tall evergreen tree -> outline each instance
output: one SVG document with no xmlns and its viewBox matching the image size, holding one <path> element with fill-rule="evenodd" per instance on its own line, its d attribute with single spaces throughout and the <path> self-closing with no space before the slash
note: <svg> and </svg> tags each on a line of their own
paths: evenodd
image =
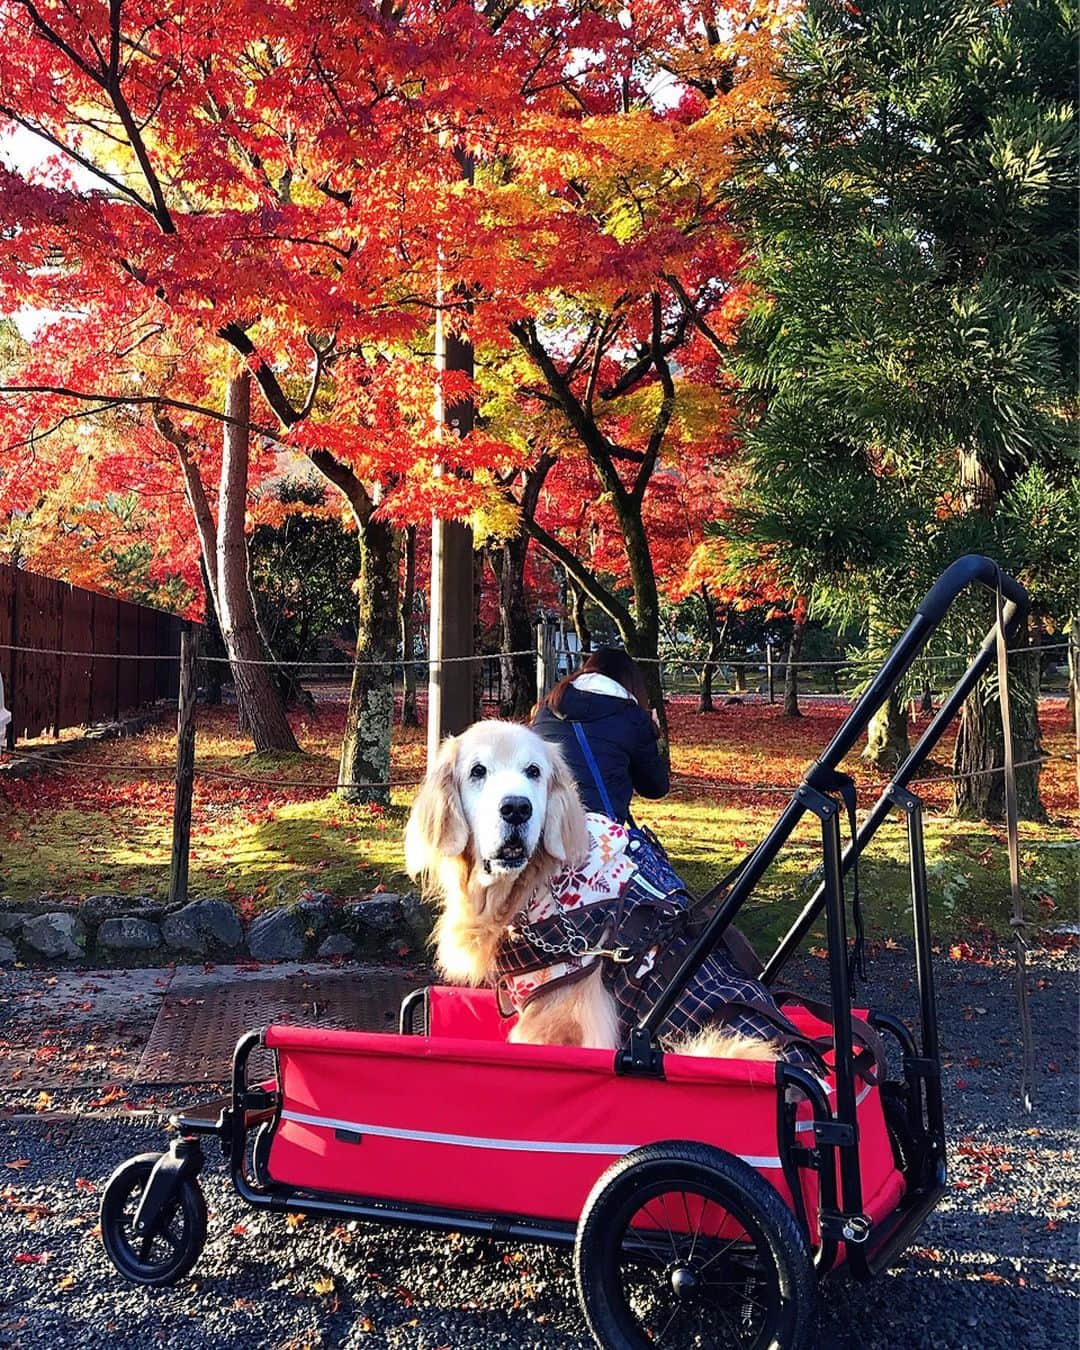
<svg viewBox="0 0 1080 1350">
<path fill-rule="evenodd" d="M 767 552 L 779 574 L 821 611 L 864 612 L 872 649 L 886 645 L 934 574 L 955 554 L 975 546 L 1023 576 L 1042 567 L 1048 549 L 1029 542 L 1015 515 L 1041 498 L 1032 475 L 1052 494 L 1076 479 L 1070 417 L 1075 411 L 1076 336 L 1074 10 L 1067 0 L 859 0 L 859 4 L 811 0 L 790 37 L 781 72 L 782 102 L 777 121 L 746 149 L 738 208 L 748 231 L 756 296 L 745 333 L 740 372 L 745 392 L 751 487 L 733 530 L 742 549 Z M 957 751 L 958 773 L 1000 764 L 1000 717 L 982 691 L 965 706 Z M 1000 774 L 962 783 L 957 808 L 991 817 L 1000 811 Z M 1036 700 L 1019 696 L 1014 714 L 1023 748 L 1038 748 Z M 965 644 L 990 610 L 973 602 L 942 639 Z M 1022 772 L 1021 803 L 1027 815 L 1041 814 L 1037 766 Z M 879 747 L 899 753 L 898 700 L 878 728 Z"/>
</svg>

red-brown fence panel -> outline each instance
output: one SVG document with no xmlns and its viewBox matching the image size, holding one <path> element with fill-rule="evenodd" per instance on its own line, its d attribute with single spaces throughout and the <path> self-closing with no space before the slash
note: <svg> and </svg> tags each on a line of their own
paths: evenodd
<svg viewBox="0 0 1080 1350">
<path fill-rule="evenodd" d="M 107 720 L 160 699 L 177 696 L 181 620 L 177 616 L 83 589 L 0 563 L 0 675 L 3 679 L 5 704 L 13 713 L 10 738 L 24 738 Z"/>
<path fill-rule="evenodd" d="M 4 692 L 4 706 L 11 708 L 14 695 L 14 668 L 17 655 L 9 648 L 14 641 L 13 626 L 13 605 L 16 571 L 10 565 L 0 563 L 0 678 L 3 682 Z M 6 734 L 0 734 L 0 749 L 4 745 L 6 736 L 14 737 L 14 731 L 9 727 Z"/>
<path fill-rule="evenodd" d="M 86 657 L 69 655 L 61 656 L 58 720 L 59 727 L 81 726 L 91 720 L 91 675 L 92 659 L 90 655 L 93 635 L 92 622 L 93 592 L 61 584 L 62 614 L 60 648 L 65 652 L 87 653 Z"/>
<path fill-rule="evenodd" d="M 124 658 L 137 655 L 139 650 L 139 607 L 131 602 L 120 600 L 118 604 L 118 634 L 117 651 L 119 664 L 118 685 L 118 702 L 121 715 L 134 710 L 139 704 L 139 661 Z"/>
<path fill-rule="evenodd" d="M 153 703 L 155 695 L 155 660 L 149 659 L 156 655 L 157 636 L 156 631 L 157 621 L 155 611 L 140 605 L 137 610 L 138 624 L 138 652 L 140 659 L 132 664 L 136 665 L 137 688 L 137 702 L 140 707 Z"/>
<path fill-rule="evenodd" d="M 118 663 L 114 654 L 117 649 L 118 602 L 114 597 L 97 594 L 93 596 L 92 628 L 92 648 L 95 654 L 92 664 L 91 703 L 91 722 L 102 722 L 116 719 L 119 715 L 118 692 Z"/>
<path fill-rule="evenodd" d="M 14 626 L 17 646 L 36 650 L 16 652 L 15 675 L 12 699 L 13 724 L 16 737 L 34 737 L 58 728 L 61 660 L 56 653 L 60 646 L 63 584 L 19 569 L 16 578 L 14 601 Z"/>
<path fill-rule="evenodd" d="M 178 697 L 179 683 L 179 652 L 182 621 L 178 616 L 162 611 L 156 611 L 156 651 L 161 659 L 154 663 L 155 677 L 155 699 L 170 699 Z"/>
</svg>

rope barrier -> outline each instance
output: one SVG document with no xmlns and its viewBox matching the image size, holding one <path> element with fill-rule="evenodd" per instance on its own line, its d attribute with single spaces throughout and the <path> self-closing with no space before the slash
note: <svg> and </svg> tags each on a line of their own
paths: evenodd
<svg viewBox="0 0 1080 1350">
<path fill-rule="evenodd" d="M 264 778 L 196 765 L 196 777 L 211 778 L 265 788 L 292 787 L 320 791 L 332 791 L 340 789 L 388 789 L 416 787 L 423 781 L 423 777 L 396 778 L 390 780 L 341 783 L 336 780 L 330 781 L 306 779 Z M 82 772 L 107 783 L 111 774 L 126 773 L 141 775 L 162 774 L 172 776 L 175 769 L 170 765 L 159 765 L 152 762 L 114 764 L 100 767 L 64 757 L 0 748 L 0 755 L 10 759 L 39 762 L 61 771 Z M 791 795 L 795 789 L 792 785 L 748 784 L 742 785 L 694 776 L 685 771 L 675 770 L 672 775 L 672 786 L 682 790 L 739 795 Z M 912 783 L 922 786 L 954 782 L 1002 773 L 1004 765 L 957 774 L 915 779 Z M 1071 754 L 1049 754 L 1016 763 L 1013 767 L 1020 769 L 1055 761 L 1070 762 L 1078 756 Z"/>
<path fill-rule="evenodd" d="M 502 657 L 537 656 L 535 648 L 518 651 L 475 654 L 457 657 L 396 659 L 387 661 L 355 661 L 323 662 L 302 660 L 292 661 L 271 659 L 259 660 L 222 656 L 200 655 L 199 660 L 203 662 L 280 669 L 339 669 L 351 671 L 358 668 L 398 669 L 403 666 L 433 666 L 501 659 Z M 0 649 L 14 652 L 95 660 L 177 662 L 180 656 L 169 654 L 112 653 L 35 647 L 0 642 Z"/>
<path fill-rule="evenodd" d="M 471 663 L 537 655 L 535 648 L 515 651 L 486 653 L 440 658 L 400 658 L 382 661 L 351 661 L 326 662 L 302 660 L 290 661 L 270 659 L 260 660 L 203 655 L 198 659 L 207 663 L 288 669 L 319 670 L 398 669 L 404 666 L 429 668 L 460 663 Z M 111 653 L 35 647 L 0 642 L 0 651 L 94 660 L 178 662 L 178 655 L 164 654 Z M 712 659 L 705 653 L 683 656 L 635 657 L 636 663 L 693 667 L 708 663 L 733 667 L 764 667 L 765 662 L 757 657 Z M 862 655 L 828 660 L 800 660 L 795 663 L 798 669 L 871 666 L 875 664 L 874 656 Z M 1009 655 L 1036 654 L 1068 649 L 1068 642 L 1009 649 Z M 969 662 L 970 655 L 944 654 L 919 657 L 919 663 Z M 786 669 L 787 661 L 774 662 L 774 671 Z M 583 654 L 563 649 L 559 654 L 578 657 Z"/>
<path fill-rule="evenodd" d="M 322 791 L 341 789 L 386 789 L 418 786 L 423 778 L 414 778 L 344 783 L 306 779 L 300 780 L 258 777 L 196 766 L 196 777 L 214 778 L 261 787 L 298 787 Z M 109 776 L 116 773 L 129 773 L 141 776 L 158 773 L 168 775 L 171 781 L 175 771 L 172 765 L 158 765 L 151 762 L 116 764 L 99 767 L 59 756 L 36 754 L 30 752 L 0 748 L 0 755 L 18 761 L 28 761 L 46 764 L 53 769 L 85 773 L 102 782 L 109 782 Z"/>
</svg>

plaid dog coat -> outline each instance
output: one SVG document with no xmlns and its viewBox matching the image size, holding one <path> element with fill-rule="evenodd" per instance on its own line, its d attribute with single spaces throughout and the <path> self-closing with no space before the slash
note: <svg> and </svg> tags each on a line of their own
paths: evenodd
<svg viewBox="0 0 1080 1350">
<path fill-rule="evenodd" d="M 591 848 L 581 868 L 565 868 L 535 894 L 505 935 L 496 955 L 496 986 L 504 1015 L 519 1013 L 546 989 L 585 978 L 597 961 L 604 961 L 603 977 L 619 1009 L 619 1034 L 624 1039 L 656 999 L 694 940 L 687 931 L 691 897 L 661 850 L 653 851 L 642 835 L 600 814 L 586 813 Z M 710 953 L 688 984 L 660 1030 L 663 1037 L 688 1035 L 712 1025 L 760 1039 L 781 1041 L 792 1061 L 820 1064 L 820 1055 L 781 1012 L 764 985 L 743 973 L 725 952 Z"/>
</svg>

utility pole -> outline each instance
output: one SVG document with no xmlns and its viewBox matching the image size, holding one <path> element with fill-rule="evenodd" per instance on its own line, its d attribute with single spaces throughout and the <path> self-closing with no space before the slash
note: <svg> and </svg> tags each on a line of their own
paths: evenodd
<svg viewBox="0 0 1080 1350">
<path fill-rule="evenodd" d="M 472 529 L 459 521 L 432 519 L 431 543 L 427 762 L 433 764 L 443 737 L 463 731 L 473 720 L 473 662 L 457 659 L 474 655 L 474 590 Z M 473 348 L 466 329 L 452 331 L 442 305 L 443 293 L 441 285 L 438 291 L 435 325 L 435 361 L 437 372 L 460 371 L 473 376 Z M 447 434 L 464 436 L 473 429 L 475 410 L 471 400 L 447 406 L 440 387 L 436 400 L 435 415 Z M 473 160 L 462 152 L 456 154 L 465 180 L 473 181 Z"/>
</svg>

